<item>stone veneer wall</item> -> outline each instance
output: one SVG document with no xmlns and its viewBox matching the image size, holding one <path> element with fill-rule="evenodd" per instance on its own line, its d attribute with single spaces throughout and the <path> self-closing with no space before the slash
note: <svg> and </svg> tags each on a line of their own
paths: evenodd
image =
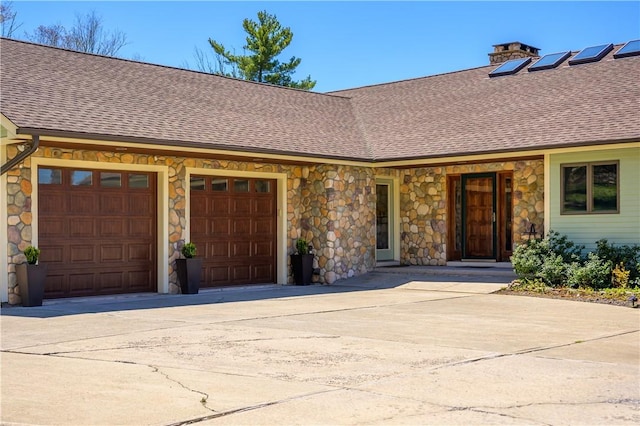
<svg viewBox="0 0 640 426">
<path fill-rule="evenodd" d="M 522 236 L 533 223 L 539 232 L 544 229 L 544 167 L 543 160 L 530 160 L 528 161 L 514 161 L 467 165 L 454 165 L 438 167 L 427 167 L 407 169 L 400 171 L 377 169 L 376 176 L 400 176 L 400 212 L 401 230 L 400 241 L 401 263 L 415 265 L 446 265 L 447 221 L 447 199 L 446 178 L 448 174 L 461 174 L 506 171 L 513 171 L 513 228 L 514 244 L 522 242 Z"/>
<path fill-rule="evenodd" d="M 317 267 L 320 272 L 320 282 L 330 284 L 339 279 L 351 277 L 372 270 L 375 266 L 376 229 L 375 224 L 375 180 L 373 169 L 344 166 L 321 165 L 309 168 L 305 166 L 299 179 L 294 180 L 294 189 L 299 190 L 296 195 L 300 197 L 299 201 L 294 198 L 290 205 L 299 207 L 299 211 L 293 217 L 301 217 L 298 227 L 293 228 L 290 236 L 294 241 L 299 235 L 311 242 L 317 255 Z"/>
<path fill-rule="evenodd" d="M 372 270 L 375 265 L 375 185 L 372 169 L 333 165 L 309 166 L 298 166 L 187 158 L 175 156 L 158 156 L 138 154 L 42 147 L 33 156 L 66 160 L 97 161 L 118 164 L 142 164 L 167 166 L 169 170 L 169 271 L 170 291 L 174 293 L 180 291 L 174 269 L 175 261 L 179 256 L 179 248 L 185 239 L 186 167 L 287 174 L 287 240 L 288 254 L 293 253 L 296 239 L 301 235 L 313 242 L 316 253 L 316 261 L 320 274 L 317 279 L 320 283 L 331 283 L 339 279 L 353 276 Z M 8 253 L 8 287 L 10 304 L 20 304 L 19 290 L 16 280 L 15 265 L 26 261 L 22 252 L 32 241 L 32 224 L 31 201 L 32 187 L 31 176 L 31 161 L 29 158 L 7 173 Z M 13 158 L 17 153 L 16 146 L 8 146 L 6 158 Z M 288 270 L 289 282 L 293 281 Z M 70 162 L 64 167 L 72 166 Z"/>
</svg>

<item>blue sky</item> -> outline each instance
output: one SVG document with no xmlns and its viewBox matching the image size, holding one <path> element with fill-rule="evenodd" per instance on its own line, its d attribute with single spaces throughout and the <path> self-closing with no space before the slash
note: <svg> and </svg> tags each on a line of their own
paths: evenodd
<svg viewBox="0 0 640 426">
<path fill-rule="evenodd" d="M 38 2 L 13 0 L 13 8 L 22 27 L 18 31 L 18 39 L 39 25 L 60 24 L 71 27 L 77 14 L 85 14 L 93 10 L 101 16 L 106 29 L 117 29 L 125 33 L 129 44 L 120 51 L 121 56 L 169 66 L 184 67 L 186 63 L 195 64 L 193 53 L 196 46 L 203 50 L 209 50 L 208 38 L 212 38 L 241 53 L 245 37 L 241 24 L 244 18 L 256 19 L 256 13 L 262 9 L 276 15 L 282 25 L 290 27 L 294 34 L 293 42 L 284 52 L 283 60 L 295 55 L 303 59 L 294 78 L 301 79 L 309 75 L 318 82 L 314 91 L 323 92 L 437 74 L 486 65 L 493 44 L 518 41 L 540 48 L 542 54 L 581 49 L 593 45 L 608 43 L 620 43 L 640 38 L 640 1 L 611 2 L 583 1 L 554 2 L 548 1 L 523 2 L 497 1 L 490 2 L 434 1 L 391 2 L 377 1 L 304 1 L 254 2 L 197 1 L 189 2 L 161 1 L 93 1 L 89 2 L 59 1 Z"/>
</svg>

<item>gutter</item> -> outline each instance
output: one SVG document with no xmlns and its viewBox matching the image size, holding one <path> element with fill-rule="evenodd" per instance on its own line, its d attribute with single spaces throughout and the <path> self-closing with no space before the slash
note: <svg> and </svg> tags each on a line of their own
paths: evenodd
<svg viewBox="0 0 640 426">
<path fill-rule="evenodd" d="M 5 174 L 17 164 L 21 162 L 25 159 L 30 156 L 38 149 L 40 140 L 39 135 L 35 134 L 32 137 L 30 148 L 20 153 L 6 163 L 1 166 L 0 171 L 0 176 Z"/>
</svg>

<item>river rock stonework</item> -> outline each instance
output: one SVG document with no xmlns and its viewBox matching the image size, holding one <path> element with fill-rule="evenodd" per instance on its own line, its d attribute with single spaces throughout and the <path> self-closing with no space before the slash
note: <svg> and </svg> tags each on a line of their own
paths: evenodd
<svg viewBox="0 0 640 426">
<path fill-rule="evenodd" d="M 189 158 L 165 155 L 150 155 L 60 148 L 42 147 L 32 156 L 62 160 L 59 167 L 73 167 L 73 160 L 95 161 L 125 165 L 130 165 L 133 170 L 136 164 L 167 166 L 168 171 L 168 200 L 169 290 L 173 294 L 179 292 L 174 262 L 180 255 L 179 250 L 186 238 L 186 168 L 273 173 L 287 173 L 287 255 L 294 252 L 296 239 L 302 236 L 312 242 L 316 253 L 315 266 L 318 273 L 314 278 L 316 282 L 329 284 L 341 279 L 371 271 L 375 265 L 375 179 L 371 168 L 333 165 L 301 166 Z M 10 304 L 20 304 L 20 298 L 14 266 L 25 261 L 23 250 L 32 243 L 32 186 L 37 182 L 31 182 L 31 159 L 29 158 L 7 173 L 8 253 L 8 288 Z M 17 153 L 16 147 L 8 146 L 7 157 L 12 159 Z M 291 271 L 288 263 L 289 284 L 293 282 Z"/>
<path fill-rule="evenodd" d="M 499 162 L 469 165 L 455 165 L 406 169 L 398 171 L 378 169 L 375 174 L 380 177 L 389 176 L 397 176 L 400 180 L 400 243 L 401 263 L 412 265 L 446 265 L 447 257 L 447 175 L 459 175 L 473 173 L 508 171 L 513 172 L 513 243 L 518 244 L 526 237 L 526 233 L 533 224 L 538 232 L 544 229 L 544 165 L 542 159 L 536 160 Z"/>
<path fill-rule="evenodd" d="M 293 226 L 296 217 L 301 219 L 292 227 L 290 236 L 294 244 L 297 237 L 303 237 L 312 243 L 316 254 L 317 268 L 319 272 L 319 282 L 330 284 L 337 280 L 368 272 L 375 267 L 375 178 L 372 169 L 346 166 L 323 165 L 310 168 L 303 168 L 300 178 L 293 179 L 294 193 L 289 204 L 292 210 L 290 220 Z"/>
</svg>

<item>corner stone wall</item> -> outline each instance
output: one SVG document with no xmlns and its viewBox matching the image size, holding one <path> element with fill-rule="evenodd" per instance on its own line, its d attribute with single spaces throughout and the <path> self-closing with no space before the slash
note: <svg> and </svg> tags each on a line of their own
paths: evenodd
<svg viewBox="0 0 640 426">
<path fill-rule="evenodd" d="M 372 169 L 333 165 L 309 166 L 298 166 L 189 158 L 163 155 L 150 155 L 60 148 L 42 147 L 32 156 L 58 159 L 62 161 L 59 167 L 73 167 L 73 161 L 77 160 L 131 165 L 134 170 L 136 164 L 159 165 L 168 167 L 169 207 L 168 215 L 169 251 L 169 286 L 172 293 L 179 292 L 174 262 L 179 256 L 179 250 L 186 237 L 186 167 L 212 169 L 287 174 L 287 254 L 293 254 L 297 237 L 303 236 L 312 242 L 316 253 L 317 282 L 330 284 L 340 279 L 362 274 L 373 269 L 375 265 L 375 181 Z M 32 185 L 37 183 L 31 181 L 31 159 L 30 157 L 7 173 L 8 292 L 10 305 L 21 303 L 14 265 L 26 262 L 22 251 L 32 243 Z M 7 146 L 7 158 L 13 158 L 17 153 L 16 146 Z M 288 259 L 288 270 L 289 282 L 293 282 Z"/>
<path fill-rule="evenodd" d="M 300 210 L 296 216 L 302 218 L 295 230 L 298 234 L 291 236 L 294 242 L 298 235 L 311 242 L 315 250 L 320 282 L 330 284 L 337 280 L 354 276 L 373 270 L 375 266 L 375 178 L 372 169 L 344 166 L 322 165 L 303 169 L 300 179 L 294 181 L 300 198 L 299 202 L 291 202 L 289 206 L 299 206 Z"/>
<path fill-rule="evenodd" d="M 447 257 L 447 196 L 446 179 L 447 175 L 505 171 L 513 171 L 513 235 L 515 244 L 519 244 L 532 223 L 539 232 L 543 229 L 544 209 L 544 164 L 542 159 L 536 160 L 499 162 L 482 164 L 415 168 L 401 170 L 398 174 L 400 178 L 400 224 L 401 263 L 413 265 L 446 265 Z M 394 171 L 376 170 L 376 176 L 395 175 Z"/>
</svg>

